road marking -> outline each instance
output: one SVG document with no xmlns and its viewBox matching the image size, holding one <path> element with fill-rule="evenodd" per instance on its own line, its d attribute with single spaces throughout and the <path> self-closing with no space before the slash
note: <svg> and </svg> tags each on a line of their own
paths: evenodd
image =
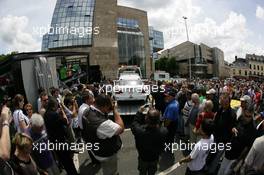
<svg viewBox="0 0 264 175">
<path fill-rule="evenodd" d="M 179 167 L 180 167 L 180 163 L 178 162 L 172 166 L 164 171 L 161 172 L 157 175 L 168 175 L 169 174 Z"/>
</svg>

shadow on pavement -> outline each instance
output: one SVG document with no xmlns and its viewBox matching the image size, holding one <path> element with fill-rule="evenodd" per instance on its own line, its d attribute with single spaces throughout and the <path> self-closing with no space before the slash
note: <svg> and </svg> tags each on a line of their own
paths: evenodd
<svg viewBox="0 0 264 175">
<path fill-rule="evenodd" d="M 169 153 L 165 152 L 163 152 L 160 157 L 159 166 L 159 171 L 163 171 L 170 167 L 174 164 L 175 159 L 174 154 Z"/>
</svg>

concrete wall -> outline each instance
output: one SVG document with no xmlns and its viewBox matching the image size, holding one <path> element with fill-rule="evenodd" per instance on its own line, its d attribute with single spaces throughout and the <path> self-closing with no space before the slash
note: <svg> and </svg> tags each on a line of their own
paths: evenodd
<svg viewBox="0 0 264 175">
<path fill-rule="evenodd" d="M 97 35 L 93 34 L 93 45 L 90 57 L 90 65 L 99 65 L 103 75 L 107 78 L 111 78 L 112 79 L 116 78 L 117 69 L 119 60 L 118 51 L 117 24 L 116 26 L 117 12 L 117 0 L 99 0 L 101 1 L 96 1 L 95 5 L 94 20 L 93 27 L 99 27 L 100 33 Z"/>
<path fill-rule="evenodd" d="M 166 52 L 164 54 L 168 57 L 176 57 L 176 61 L 180 61 L 185 60 L 191 58 L 189 57 L 193 58 L 195 54 L 194 53 L 194 44 L 190 42 L 186 41 L 188 42 L 185 42 L 170 49 Z M 163 52 L 162 53 L 163 55 Z"/>
</svg>

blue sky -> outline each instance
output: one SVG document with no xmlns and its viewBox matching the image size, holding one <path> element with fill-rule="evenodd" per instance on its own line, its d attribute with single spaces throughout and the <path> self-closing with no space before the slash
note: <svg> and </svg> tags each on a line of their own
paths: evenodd
<svg viewBox="0 0 264 175">
<path fill-rule="evenodd" d="M 165 48 L 169 48 L 186 41 L 186 35 L 182 16 L 188 16 L 188 22 L 190 41 L 197 43 L 204 43 L 211 47 L 217 47 L 223 50 L 225 54 L 225 59 L 230 62 L 234 60 L 235 55 L 243 57 L 248 53 L 264 54 L 264 0 L 176 0 L 168 0 L 164 1 L 158 0 L 118 0 L 118 4 L 138 8 L 148 12 L 149 24 L 164 32 Z M 46 27 L 50 24 L 53 11 L 55 6 L 56 0 L 0 0 L 0 26 L 6 26 L 0 28 L 0 54 L 10 52 L 16 50 L 20 52 L 33 51 L 39 51 L 41 48 L 41 43 L 42 37 L 34 32 L 34 29 L 41 27 Z"/>
</svg>

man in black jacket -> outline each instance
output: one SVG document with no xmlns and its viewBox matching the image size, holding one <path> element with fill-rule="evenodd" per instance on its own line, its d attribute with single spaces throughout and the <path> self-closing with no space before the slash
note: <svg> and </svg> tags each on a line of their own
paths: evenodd
<svg viewBox="0 0 264 175">
<path fill-rule="evenodd" d="M 157 165 L 159 158 L 160 153 L 162 152 L 165 146 L 166 137 L 168 130 L 164 127 L 160 127 L 159 122 L 160 124 L 160 112 L 155 109 L 150 109 L 145 117 L 142 112 L 144 111 L 144 107 L 141 107 L 136 115 L 134 122 L 132 124 L 131 130 L 135 137 L 136 146 L 138 153 L 138 169 L 140 173 L 140 175 L 154 175 L 157 170 Z"/>
<path fill-rule="evenodd" d="M 233 134 L 232 133 L 232 129 L 235 127 L 236 123 L 236 115 L 235 111 L 231 108 L 230 103 L 231 100 L 228 94 L 222 94 L 220 98 L 220 103 L 221 107 L 217 112 L 214 121 L 215 127 L 215 131 L 214 135 L 216 143 L 223 143 L 225 144 L 230 142 Z"/>
</svg>

